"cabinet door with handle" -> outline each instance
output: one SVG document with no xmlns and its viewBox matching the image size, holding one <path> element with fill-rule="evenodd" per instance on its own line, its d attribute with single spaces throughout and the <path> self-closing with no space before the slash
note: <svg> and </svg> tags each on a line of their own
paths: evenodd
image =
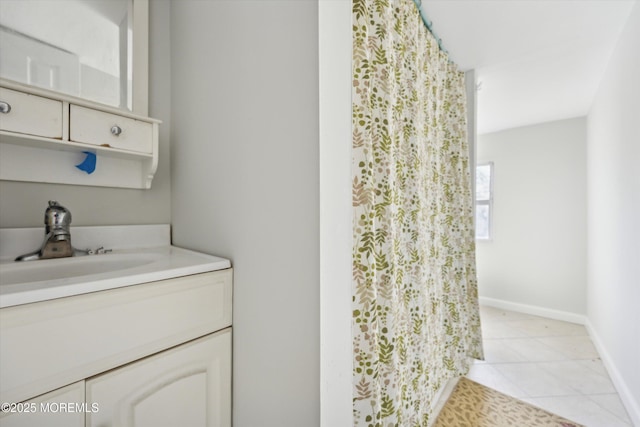
<svg viewBox="0 0 640 427">
<path fill-rule="evenodd" d="M 86 414 L 86 427 L 161 427 L 165 426 L 224 427 L 231 426 L 231 327 L 221 331 L 184 344 L 90 379 L 86 381 L 86 399 L 99 405 L 100 411 Z"/>
</svg>

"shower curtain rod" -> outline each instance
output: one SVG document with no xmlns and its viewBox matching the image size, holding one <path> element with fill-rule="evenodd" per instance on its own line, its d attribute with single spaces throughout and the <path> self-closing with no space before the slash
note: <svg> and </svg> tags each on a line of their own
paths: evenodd
<svg viewBox="0 0 640 427">
<path fill-rule="evenodd" d="M 426 14 L 422 8 L 422 0 L 413 0 L 419 12 L 423 22 L 428 30 L 434 37 L 437 40 L 440 50 L 448 55 L 448 51 L 443 47 L 442 40 L 436 33 L 433 28 L 433 23 L 427 19 Z"/>
</svg>

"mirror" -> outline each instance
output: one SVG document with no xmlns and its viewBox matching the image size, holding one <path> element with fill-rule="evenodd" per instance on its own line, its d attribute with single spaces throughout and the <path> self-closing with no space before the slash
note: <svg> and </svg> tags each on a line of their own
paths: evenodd
<svg viewBox="0 0 640 427">
<path fill-rule="evenodd" d="M 133 79 L 136 75 L 136 85 L 146 86 L 146 32 L 148 24 L 144 24 L 143 42 L 134 39 L 134 28 L 140 20 L 140 15 L 134 20 L 134 0 L 2 0 L 2 12 L 0 16 L 0 77 L 21 83 L 46 89 L 146 115 L 146 99 L 140 101 L 135 91 Z M 134 66 L 136 62 L 144 62 L 145 75 L 137 74 Z M 141 46 L 145 48 L 141 56 L 136 50 Z M 139 38 L 137 26 L 135 38 Z"/>
</svg>

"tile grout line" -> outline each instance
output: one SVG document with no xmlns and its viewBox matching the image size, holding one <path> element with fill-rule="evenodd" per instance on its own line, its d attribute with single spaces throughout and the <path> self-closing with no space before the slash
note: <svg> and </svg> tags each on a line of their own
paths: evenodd
<svg viewBox="0 0 640 427">
<path fill-rule="evenodd" d="M 532 399 L 575 398 L 587 400 L 605 414 L 626 425 L 631 425 L 629 416 L 625 419 L 617 415 L 620 410 L 613 399 L 608 406 L 606 400 L 596 401 L 595 396 L 610 396 L 618 400 L 622 410 L 627 411 L 594 342 L 586 326 L 561 320 L 549 319 L 539 316 L 519 313 L 505 315 L 506 310 L 490 307 L 490 310 L 481 310 L 481 318 L 484 343 L 492 343 L 498 347 L 509 342 L 522 344 L 520 350 L 516 346 L 507 348 L 514 355 L 524 360 L 496 362 L 488 360 L 475 363 L 480 367 L 477 376 L 479 381 L 484 380 L 490 382 L 494 379 L 496 384 L 502 384 L 501 389 L 519 390 L 522 396 L 513 396 L 521 400 Z M 599 388 L 606 388 L 606 384 L 602 387 L 598 385 L 601 379 L 612 386 L 612 392 L 600 391 L 593 392 L 585 391 L 595 384 L 582 385 L 573 381 L 561 380 L 559 390 L 565 389 L 563 394 L 552 395 L 533 393 L 522 389 L 499 369 L 499 366 L 513 366 L 516 370 L 518 365 L 530 364 L 532 370 L 537 369 L 552 377 L 557 377 L 557 370 L 551 369 L 553 363 L 567 364 L 577 371 L 589 372 L 597 382 L 593 391 Z M 543 350 L 562 355 L 562 359 L 553 357 L 541 360 L 531 360 L 531 356 L 526 348 L 529 343 L 542 346 Z M 556 334 L 552 331 L 562 328 L 562 333 Z M 550 344 L 558 340 L 559 348 Z M 500 332 L 514 336 L 500 336 Z M 580 354 L 594 352 L 586 357 Z M 549 333 L 544 333 L 547 328 Z M 540 325 L 535 324 L 542 321 Z"/>
</svg>

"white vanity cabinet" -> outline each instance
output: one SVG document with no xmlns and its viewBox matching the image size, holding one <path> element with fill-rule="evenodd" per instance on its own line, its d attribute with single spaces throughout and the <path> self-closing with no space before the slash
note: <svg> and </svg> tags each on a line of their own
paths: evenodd
<svg viewBox="0 0 640 427">
<path fill-rule="evenodd" d="M 34 398 L 25 402 L 15 403 L 10 403 L 3 413 L 0 413 L 0 426 L 5 427 L 33 427 L 37 426 L 56 427 L 84 427 L 85 412 L 75 410 L 69 411 L 67 406 L 69 402 L 84 402 L 85 385 L 83 380 L 75 383 Z"/>
<path fill-rule="evenodd" d="M 0 179 L 7 180 L 143 189 L 150 188 L 158 163 L 158 142 L 160 121 L 122 110 L 47 90 L 0 79 Z M 95 156 L 95 170 L 89 173 L 75 167 L 84 161 L 88 152 Z"/>
<path fill-rule="evenodd" d="M 24 404 L 62 398 L 73 406 L 72 410 L 45 411 L 38 402 L 36 414 L 14 413 L 0 414 L 0 427 L 9 427 L 26 425 L 107 427 L 112 426 L 179 426 L 227 427 L 231 425 L 231 370 L 232 268 L 39 302 L 0 308 L 0 401 Z M 83 419 L 79 424 L 74 412 L 79 412 Z"/>
<path fill-rule="evenodd" d="M 231 425 L 231 329 L 229 328 L 185 344 L 88 380 L 86 384 L 86 401 L 100 403 L 100 411 L 87 414 L 87 427 L 168 427 L 179 426 L 202 427 L 222 427 Z"/>
</svg>

